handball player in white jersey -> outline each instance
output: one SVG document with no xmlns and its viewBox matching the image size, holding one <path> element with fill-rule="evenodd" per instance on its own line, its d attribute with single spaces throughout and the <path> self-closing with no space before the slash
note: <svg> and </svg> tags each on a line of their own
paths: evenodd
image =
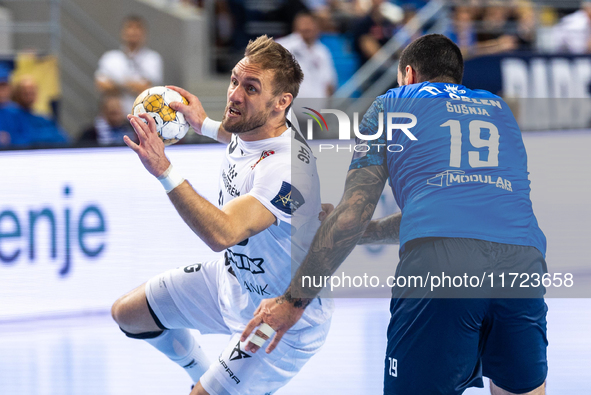
<svg viewBox="0 0 591 395">
<path fill-rule="evenodd" d="M 190 228 L 213 250 L 223 253 L 218 261 L 202 262 L 168 271 L 152 279 L 116 301 L 112 309 L 113 318 L 128 337 L 145 340 L 186 370 L 196 384 L 190 395 L 272 394 L 289 381 L 324 343 L 330 323 L 332 304 L 330 300 L 315 299 L 295 326 L 286 332 L 276 333 L 265 323 L 243 343 L 240 335 L 263 299 L 282 295 L 291 280 L 292 260 L 297 264 L 303 259 L 320 222 L 321 204 L 315 159 L 305 141 L 286 117 L 303 78 L 299 65 L 288 51 L 268 37 L 262 36 L 247 45 L 244 58 L 233 69 L 227 96 L 227 104 L 222 123 L 208 119 L 197 97 L 182 89 L 171 86 L 188 100 L 188 105 L 176 102 L 170 106 L 183 113 L 196 132 L 228 144 L 221 170 L 218 200 L 214 205 L 201 196 L 174 169 L 164 153 L 164 146 L 157 134 L 154 121 L 150 116 L 129 117 L 139 139 L 139 146 L 126 137 L 125 143 L 136 152 L 146 169 L 161 181 L 173 205 Z M 217 359 L 208 360 L 188 328 L 196 329 L 202 334 L 230 334 L 230 340 Z M 244 348 L 249 341 L 260 344 L 272 337 L 276 349 L 272 354 L 247 352 Z"/>
</svg>

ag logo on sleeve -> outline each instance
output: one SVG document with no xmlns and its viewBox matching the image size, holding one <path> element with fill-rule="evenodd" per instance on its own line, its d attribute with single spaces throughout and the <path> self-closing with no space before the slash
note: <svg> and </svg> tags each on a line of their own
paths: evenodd
<svg viewBox="0 0 591 395">
<path fill-rule="evenodd" d="M 301 193 L 297 189 L 287 182 L 283 182 L 280 190 L 278 194 L 272 199 L 271 203 L 278 209 L 286 214 L 291 215 L 301 206 L 305 203 L 305 201 Z"/>
</svg>

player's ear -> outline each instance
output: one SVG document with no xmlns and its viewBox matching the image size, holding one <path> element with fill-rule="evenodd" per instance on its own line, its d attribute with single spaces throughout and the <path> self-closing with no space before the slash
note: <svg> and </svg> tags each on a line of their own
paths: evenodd
<svg viewBox="0 0 591 395">
<path fill-rule="evenodd" d="M 405 78 L 405 85 L 409 85 L 414 84 L 418 82 L 417 75 L 416 71 L 409 65 L 407 65 L 405 69 L 406 73 Z"/>
<path fill-rule="evenodd" d="M 276 110 L 279 112 L 284 112 L 287 108 L 293 101 L 293 95 L 290 93 L 285 92 L 287 93 L 282 93 L 279 97 L 279 99 L 276 106 Z"/>
</svg>

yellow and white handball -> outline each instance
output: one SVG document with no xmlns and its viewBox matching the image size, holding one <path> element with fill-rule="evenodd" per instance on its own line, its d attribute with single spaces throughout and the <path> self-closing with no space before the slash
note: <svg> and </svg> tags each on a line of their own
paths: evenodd
<svg viewBox="0 0 591 395">
<path fill-rule="evenodd" d="M 163 86 L 156 86 L 145 90 L 136 98 L 133 105 L 132 114 L 136 116 L 143 113 L 147 113 L 155 120 L 158 134 L 166 146 L 176 143 L 186 135 L 190 127 L 183 114 L 172 109 L 169 105 L 172 102 L 181 102 L 188 105 L 187 100 L 177 92 Z"/>
</svg>

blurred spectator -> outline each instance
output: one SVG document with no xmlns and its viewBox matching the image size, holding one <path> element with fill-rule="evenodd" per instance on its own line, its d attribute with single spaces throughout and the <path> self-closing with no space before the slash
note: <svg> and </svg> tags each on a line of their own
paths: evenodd
<svg viewBox="0 0 591 395">
<path fill-rule="evenodd" d="M 317 19 L 310 13 L 304 12 L 298 14 L 294 21 L 294 32 L 287 36 L 276 41 L 289 50 L 299 63 L 304 74 L 304 79 L 300 87 L 298 96 L 302 98 L 325 98 L 330 96 L 334 93 L 337 79 L 336 72 L 332 57 L 328 48 L 318 40 L 320 32 Z"/>
<path fill-rule="evenodd" d="M 510 9 L 507 4 L 500 1 L 489 2 L 489 5 L 485 8 L 480 27 L 477 34 L 478 46 L 478 54 L 488 54 L 511 51 L 517 49 L 518 43 L 515 33 L 515 29 L 511 25 L 509 21 Z"/>
<path fill-rule="evenodd" d="M 96 118 L 92 127 L 85 130 L 81 135 L 77 143 L 78 146 L 101 146 L 124 145 L 123 136 L 127 135 L 134 141 L 136 141 L 136 135 L 126 117 L 126 115 L 122 110 L 120 97 L 116 95 L 105 95 L 102 100 L 101 105 L 101 112 Z"/>
<path fill-rule="evenodd" d="M 379 51 L 381 47 L 393 37 L 397 26 L 389 20 L 385 18 L 381 11 L 381 7 L 385 0 L 371 0 L 371 7 L 366 15 L 355 22 L 355 26 L 353 30 L 354 46 L 359 55 L 363 64 Z"/>
<path fill-rule="evenodd" d="M 473 11 L 472 7 L 464 6 L 457 6 L 453 13 L 453 18 L 451 28 L 446 34 L 453 42 L 457 44 L 465 58 L 466 57 L 473 55 L 476 49 L 477 40 L 476 33 L 474 26 L 473 15 Z"/>
<path fill-rule="evenodd" d="M 272 37 L 281 37 L 290 33 L 295 16 L 300 12 L 309 10 L 302 0 L 267 0 L 263 1 L 243 0 L 227 0 L 228 6 L 233 18 L 233 34 L 232 41 L 233 51 L 231 51 L 236 57 L 240 58 L 249 40 L 253 39 L 263 34 L 266 34 Z M 234 65 L 237 59 L 232 59 Z"/>
<path fill-rule="evenodd" d="M 2 64 L 0 67 L 0 148 L 9 147 L 16 147 L 24 144 L 24 129 L 21 116 L 18 115 L 20 111 L 17 105 L 11 101 L 12 90 L 9 82 L 10 74 L 8 67 Z"/>
<path fill-rule="evenodd" d="M 560 21 L 554 28 L 554 32 L 556 47 L 557 51 L 565 51 L 577 54 L 587 53 L 591 52 L 591 0 L 583 0 L 581 7 L 578 11 L 564 17 Z"/>
<path fill-rule="evenodd" d="M 58 57 L 50 55 L 43 56 L 33 51 L 26 51 L 18 53 L 15 59 L 15 65 L 11 77 L 12 81 L 17 81 L 24 77 L 33 78 L 37 86 L 36 100 L 32 112 L 41 115 L 57 119 L 59 105 L 61 94 L 61 87 Z"/>
<path fill-rule="evenodd" d="M 537 29 L 536 13 L 533 5 L 528 1 L 519 5 L 516 10 L 517 26 L 516 33 L 518 48 L 519 50 L 528 51 L 535 49 L 536 39 L 536 27 Z"/>
<path fill-rule="evenodd" d="M 122 47 L 117 50 L 107 51 L 100 59 L 95 76 L 96 86 L 101 93 L 117 94 L 121 95 L 123 110 L 126 114 L 130 112 L 136 96 L 144 90 L 152 86 L 161 84 L 163 80 L 163 66 L 161 56 L 156 52 L 145 47 L 147 36 L 147 28 L 144 20 L 136 16 L 130 16 L 125 19 L 121 32 Z"/>
<path fill-rule="evenodd" d="M 32 77 L 24 76 L 14 85 L 13 100 L 18 106 L 18 110 L 17 115 L 22 123 L 24 128 L 23 139 L 19 141 L 19 145 L 23 145 L 35 147 L 56 146 L 62 146 L 68 144 L 68 139 L 65 134 L 56 124 L 53 120 L 43 116 L 33 113 L 33 107 L 37 99 L 38 85 Z"/>
</svg>

